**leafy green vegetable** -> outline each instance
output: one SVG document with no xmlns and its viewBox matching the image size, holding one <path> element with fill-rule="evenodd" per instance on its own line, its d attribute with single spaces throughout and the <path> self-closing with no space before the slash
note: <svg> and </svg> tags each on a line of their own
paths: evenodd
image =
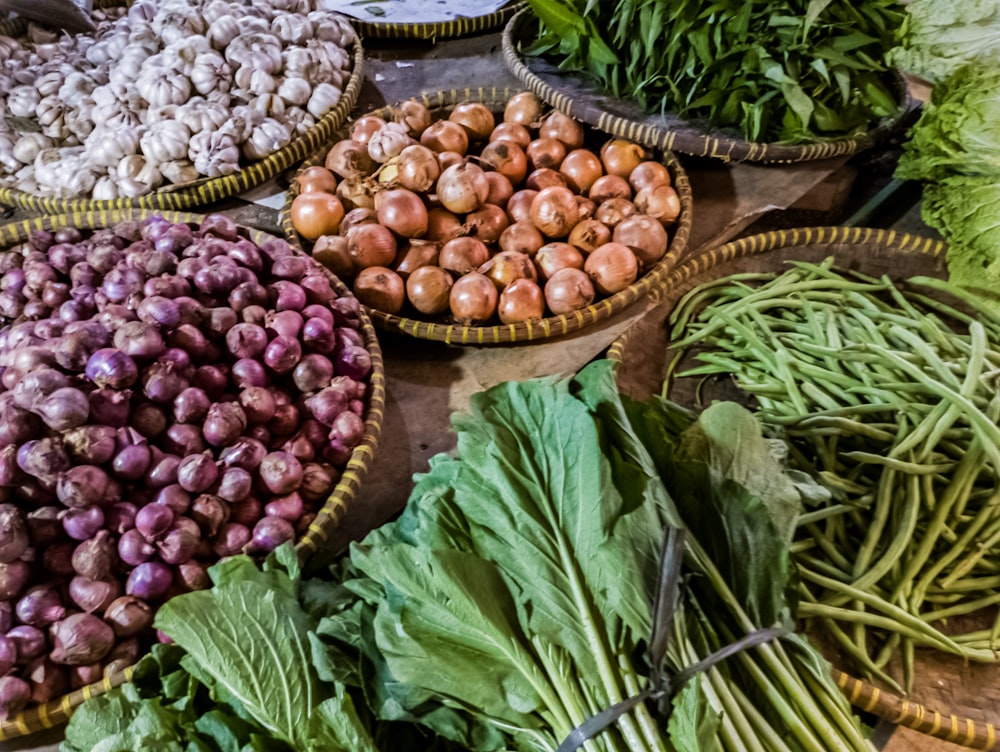
<svg viewBox="0 0 1000 752">
<path fill-rule="evenodd" d="M 887 68 L 885 54 L 896 42 L 896 32 L 903 15 L 897 0 L 812 0 L 739 2 L 732 0 L 622 0 L 603 3 L 580 0 L 527 0 L 538 21 L 537 33 L 521 49 L 527 55 L 546 55 L 557 61 L 561 70 L 586 72 L 604 92 L 636 100 L 645 111 L 669 111 L 687 119 L 706 119 L 712 126 L 737 129 L 751 141 L 809 142 L 866 131 L 878 119 L 896 114 L 900 107 L 882 74 Z"/>
<path fill-rule="evenodd" d="M 958 68 L 974 60 L 985 63 L 1000 62 L 1000 1 L 992 0 L 912 0 L 906 6 L 906 15 L 902 25 L 900 46 L 890 51 L 889 58 L 893 64 L 935 83 L 942 81 Z"/>
</svg>

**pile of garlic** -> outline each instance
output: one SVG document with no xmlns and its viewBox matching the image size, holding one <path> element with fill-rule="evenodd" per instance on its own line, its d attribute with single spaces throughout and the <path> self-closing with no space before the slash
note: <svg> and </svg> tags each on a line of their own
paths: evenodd
<svg viewBox="0 0 1000 752">
<path fill-rule="evenodd" d="M 138 0 L 125 11 L 105 13 L 93 35 L 55 35 L 32 26 L 27 39 L 0 38 L 0 183 L 40 196 L 102 200 L 135 197 L 175 184 L 229 175 L 289 144 L 337 104 L 350 77 L 355 32 L 343 16 L 317 9 L 322 0 L 255 0 L 251 3 L 223 0 Z"/>
</svg>

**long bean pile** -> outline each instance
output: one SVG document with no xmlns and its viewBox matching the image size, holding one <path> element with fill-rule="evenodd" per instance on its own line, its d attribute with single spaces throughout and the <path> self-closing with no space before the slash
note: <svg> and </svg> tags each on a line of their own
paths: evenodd
<svg viewBox="0 0 1000 752">
<path fill-rule="evenodd" d="M 1000 318 L 941 279 L 913 277 L 900 286 L 887 279 L 837 271 L 829 258 L 821 264 L 794 262 L 786 273 L 733 275 L 694 289 L 680 301 L 671 318 L 673 353 L 663 391 L 668 394 L 679 378 L 731 374 L 740 388 L 755 398 L 763 422 L 789 443 L 794 464 L 817 475 L 831 492 L 830 501 L 802 515 L 793 552 L 801 576 L 799 615 L 820 624 L 858 669 L 902 691 L 886 670 L 889 662 L 898 656 L 905 688 L 912 687 L 915 647 L 931 647 L 977 661 L 1000 661 L 1000 616 L 991 616 L 1000 600 L 1000 559 L 991 553 L 1000 541 L 1000 392 Z M 952 296 L 963 311 L 941 301 Z M 681 363 L 689 356 L 699 363 L 690 368 Z"/>
</svg>

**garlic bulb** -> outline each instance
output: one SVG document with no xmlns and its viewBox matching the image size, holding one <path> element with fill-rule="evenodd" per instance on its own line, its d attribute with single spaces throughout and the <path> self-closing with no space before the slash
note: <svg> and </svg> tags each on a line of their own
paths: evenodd
<svg viewBox="0 0 1000 752">
<path fill-rule="evenodd" d="M 238 172 L 240 168 L 239 162 L 240 152 L 236 139 L 229 133 L 222 131 L 202 131 L 192 137 L 189 146 L 189 157 L 199 173 L 208 177 L 220 177 Z"/>
<path fill-rule="evenodd" d="M 34 86 L 26 85 L 13 87 L 8 95 L 7 100 L 7 108 L 14 117 L 27 117 L 33 115 L 36 107 L 42 97 Z"/>
<path fill-rule="evenodd" d="M 189 73 L 190 80 L 194 90 L 203 95 L 213 91 L 228 91 L 230 87 L 231 68 L 219 52 L 210 49 L 199 53 Z"/>
<path fill-rule="evenodd" d="M 293 129 L 294 136 L 299 136 L 303 135 L 307 132 L 315 125 L 316 119 L 311 114 L 301 107 L 288 107 L 279 119 Z"/>
<path fill-rule="evenodd" d="M 58 139 L 66 136 L 64 116 L 66 106 L 57 96 L 48 96 L 41 99 L 35 109 L 35 117 L 41 128 L 42 133 L 47 136 Z"/>
<path fill-rule="evenodd" d="M 92 198 L 99 201 L 106 200 L 113 200 L 119 198 L 118 183 L 116 179 L 109 175 L 104 175 L 96 180 L 92 193 Z"/>
<path fill-rule="evenodd" d="M 189 98 L 191 91 L 191 83 L 177 68 L 167 69 L 156 67 L 148 67 L 141 72 L 135 83 L 136 90 L 143 99 L 152 107 L 159 107 L 170 104 L 182 104 Z"/>
<path fill-rule="evenodd" d="M 308 102 L 306 108 L 315 118 L 319 119 L 331 109 L 333 108 L 340 99 L 342 93 L 340 89 L 328 83 L 320 83 L 315 86 Z"/>
<path fill-rule="evenodd" d="M 238 66 L 244 65 L 273 74 L 280 70 L 282 61 L 281 56 L 282 45 L 280 40 L 272 34 L 248 34 L 244 33 L 232 41 L 226 49 L 225 54 L 226 59 L 231 65 Z"/>
<path fill-rule="evenodd" d="M 236 71 L 233 79 L 236 86 L 247 91 L 250 96 L 255 96 L 276 91 L 278 84 L 273 75 L 263 70 L 256 68 L 249 64 L 243 64 Z"/>
<path fill-rule="evenodd" d="M 142 153 L 150 162 L 158 164 L 164 162 L 182 159 L 188 156 L 188 142 L 192 134 L 190 129 L 183 123 L 176 120 L 164 120 L 148 127 L 140 138 L 140 146 Z"/>
<path fill-rule="evenodd" d="M 159 165 L 160 170 L 164 180 L 172 184 L 186 184 L 195 181 L 200 178 L 200 174 L 192 162 L 188 158 L 165 162 Z"/>
<path fill-rule="evenodd" d="M 65 102 L 71 105 L 80 99 L 91 94 L 97 85 L 93 77 L 84 72 L 77 71 L 68 75 L 64 80 L 56 95 Z"/>
<path fill-rule="evenodd" d="M 124 157 L 116 169 L 118 179 L 119 191 L 121 195 L 130 198 L 145 194 L 162 185 L 163 179 L 159 170 L 155 164 L 138 155 Z"/>
<path fill-rule="evenodd" d="M 275 18 L 271 25 L 271 30 L 279 39 L 288 44 L 298 45 L 303 44 L 313 36 L 312 23 L 306 18 L 300 15 L 282 14 Z"/>
<path fill-rule="evenodd" d="M 199 35 L 187 37 L 170 44 L 150 60 L 150 64 L 172 64 L 186 76 L 190 76 L 192 70 L 199 55 L 212 49 L 207 39 Z"/>
<path fill-rule="evenodd" d="M 39 133 L 29 133 L 23 135 L 14 143 L 12 153 L 19 163 L 26 164 L 33 163 L 35 159 L 42 150 L 49 149 L 54 145 L 54 140 Z"/>
<path fill-rule="evenodd" d="M 95 168 L 108 168 L 118 165 L 124 157 L 138 153 L 140 140 L 137 129 L 128 129 L 114 130 L 106 126 L 98 126 L 85 141 L 89 161 Z"/>
<path fill-rule="evenodd" d="M 368 141 L 368 155 L 377 162 L 382 163 L 387 162 L 394 157 L 398 156 L 401 151 L 414 142 L 405 125 L 394 122 L 388 122 L 377 130 Z"/>
<path fill-rule="evenodd" d="M 307 104 L 312 94 L 312 87 L 309 82 L 302 78 L 293 77 L 282 80 L 280 85 L 277 90 L 278 95 L 289 105 L 303 105 Z"/>
<path fill-rule="evenodd" d="M 190 129 L 192 134 L 205 130 L 216 130 L 223 125 L 230 116 L 230 112 L 227 107 L 217 102 L 213 102 L 201 97 L 194 97 L 176 111 L 176 118 Z"/>
<path fill-rule="evenodd" d="M 277 151 L 287 145 L 291 140 L 291 131 L 288 126 L 272 118 L 264 118 L 252 131 L 242 146 L 242 152 L 248 159 L 256 161 L 266 158 L 270 154 Z"/>
<path fill-rule="evenodd" d="M 212 47 L 218 50 L 224 50 L 241 33 L 240 26 L 236 18 L 231 15 L 223 15 L 211 21 L 211 23 L 206 33 L 206 37 Z"/>
<path fill-rule="evenodd" d="M 285 101 L 282 97 L 274 93 L 268 93 L 252 98 L 247 105 L 250 109 L 261 113 L 265 116 L 281 116 L 287 109 Z"/>
</svg>

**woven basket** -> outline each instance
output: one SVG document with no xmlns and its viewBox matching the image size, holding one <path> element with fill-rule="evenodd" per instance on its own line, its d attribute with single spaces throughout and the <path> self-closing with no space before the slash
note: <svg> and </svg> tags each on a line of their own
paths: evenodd
<svg viewBox="0 0 1000 752">
<path fill-rule="evenodd" d="M 296 543 L 299 557 L 304 563 L 323 548 L 355 499 L 377 448 L 385 407 L 385 377 L 381 351 L 372 322 L 362 310 L 360 331 L 372 362 L 369 395 L 362 440 L 354 448 L 337 484 L 309 527 Z M 87 686 L 42 705 L 31 707 L 0 723 L 0 741 L 39 732 L 64 723 L 78 706 L 91 697 L 101 694 L 128 681 L 132 671 L 131 667 L 104 678 L 101 682 Z M 0 250 L 25 241 L 33 230 L 51 230 L 71 225 L 83 229 L 99 229 L 121 221 L 144 218 L 155 212 L 133 211 L 98 211 L 69 215 L 32 218 L 0 226 Z M 200 222 L 202 216 L 186 213 L 156 212 L 173 222 Z M 273 236 L 243 227 L 240 232 L 259 244 Z M 343 297 L 352 294 L 334 275 L 326 272 L 336 293 Z"/>
<path fill-rule="evenodd" d="M 430 23 L 378 22 L 349 17 L 352 24 L 361 37 L 368 39 L 393 39 L 437 41 L 463 37 L 492 31 L 505 25 L 522 6 L 521 2 L 513 1 L 494 12 L 478 16 L 456 18 L 450 21 Z"/>
<path fill-rule="evenodd" d="M 528 9 L 517 12 L 505 28 L 502 37 L 503 59 L 517 79 L 550 105 L 575 118 L 599 129 L 640 143 L 648 147 L 723 160 L 771 163 L 786 163 L 810 161 L 854 154 L 872 147 L 883 140 L 899 126 L 902 116 L 885 121 L 863 135 L 804 144 L 761 143 L 749 142 L 730 133 L 699 125 L 670 114 L 658 115 L 646 113 L 633 101 L 599 93 L 584 75 L 565 72 L 542 58 L 522 56 L 517 47 L 534 18 Z M 903 114 L 909 108 L 910 98 L 905 81 L 898 72 L 892 71 L 892 83 Z"/>
<path fill-rule="evenodd" d="M 779 272 L 787 259 L 817 262 L 832 255 L 841 268 L 856 269 L 872 276 L 944 276 L 946 246 L 938 240 L 895 232 L 862 228 L 827 227 L 780 231 L 747 237 L 692 257 L 666 275 L 662 305 L 613 344 L 606 357 L 619 363 L 618 382 L 623 392 L 641 400 L 660 392 L 667 362 L 669 337 L 666 322 L 671 309 L 684 293 L 702 283 L 740 272 Z M 983 750 L 1000 749 L 996 735 L 1000 712 L 1000 672 L 994 664 L 965 664 L 955 656 L 929 651 L 918 651 L 913 692 L 908 698 L 834 668 L 835 681 L 853 705 L 880 718 L 955 743 Z M 682 403 L 692 402 L 695 385 L 679 385 L 670 397 Z M 729 387 L 721 384 L 716 395 L 714 384 L 712 398 L 733 398 L 739 393 L 726 394 Z M 834 652 L 828 653 L 834 665 L 839 662 Z"/>
<path fill-rule="evenodd" d="M 644 275 L 627 288 L 574 313 L 544 318 L 539 321 L 485 326 L 468 326 L 440 321 L 417 320 L 369 309 L 369 314 L 377 326 L 418 338 L 464 345 L 485 345 L 534 341 L 568 334 L 585 328 L 610 317 L 653 292 L 660 284 L 664 274 L 673 267 L 686 251 L 692 220 L 692 200 L 690 184 L 683 168 L 672 153 L 666 152 L 662 161 L 669 168 L 681 205 L 681 211 L 676 224 L 671 229 L 670 243 L 666 255 Z M 501 113 L 506 103 L 518 91 L 505 88 L 490 87 L 427 93 L 419 97 L 435 116 L 459 103 L 468 102 L 483 102 L 496 113 Z M 291 221 L 291 204 L 297 194 L 296 181 L 292 180 L 281 215 L 281 226 L 290 243 L 302 248 L 303 244 Z M 300 169 L 322 163 L 332 144 L 328 145 L 305 161 Z M 391 116 L 392 108 L 384 108 L 371 114 L 382 116 Z M 341 139 L 350 136 L 346 127 L 334 139 Z"/>
<path fill-rule="evenodd" d="M 152 192 L 133 198 L 120 198 L 112 200 L 96 200 L 88 198 L 63 198 L 45 197 L 8 187 L 0 187 L 0 205 L 14 206 L 33 212 L 49 214 L 72 213 L 100 210 L 120 210 L 134 208 L 157 210 L 182 210 L 205 206 L 248 191 L 285 171 L 330 140 L 331 134 L 343 125 L 358 99 L 363 81 L 364 51 L 360 41 L 356 41 L 351 49 L 352 63 L 351 74 L 336 105 L 324 115 L 304 134 L 262 160 L 248 164 L 236 173 L 216 178 L 204 178 L 182 186 L 169 185 Z M 9 27 L 8 36 L 16 36 L 24 33 L 25 25 L 19 18 L 5 22 Z M 106 7 L 128 3 L 105 2 Z M 4 27 L 0 22 L 0 34 Z"/>
</svg>

